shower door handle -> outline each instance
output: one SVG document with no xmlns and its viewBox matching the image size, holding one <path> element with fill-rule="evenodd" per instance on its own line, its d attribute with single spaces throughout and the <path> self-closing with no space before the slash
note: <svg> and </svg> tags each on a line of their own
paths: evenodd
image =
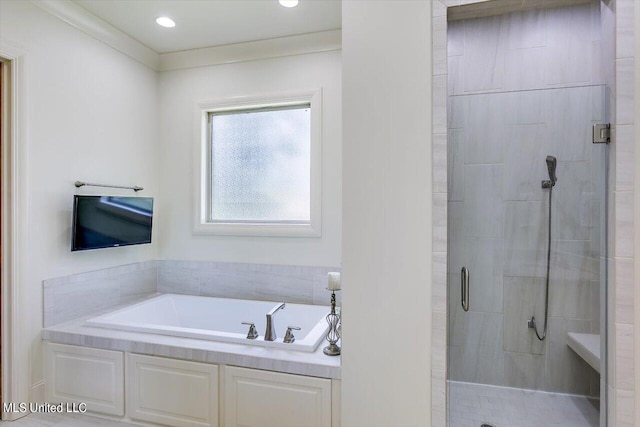
<svg viewBox="0 0 640 427">
<path fill-rule="evenodd" d="M 470 278 L 469 269 L 466 267 L 462 267 L 461 274 L 461 304 L 464 311 L 467 312 L 469 309 L 470 302 L 469 299 L 470 295 L 469 290 L 469 282 Z"/>
</svg>

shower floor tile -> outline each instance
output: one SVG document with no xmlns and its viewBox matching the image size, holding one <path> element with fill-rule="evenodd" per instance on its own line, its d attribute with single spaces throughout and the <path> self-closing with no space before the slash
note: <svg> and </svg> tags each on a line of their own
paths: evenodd
<svg viewBox="0 0 640 427">
<path fill-rule="evenodd" d="M 485 423 L 495 427 L 598 427 L 600 415 L 598 407 L 599 401 L 579 396 L 478 384 L 449 381 L 449 405 L 450 427 L 479 427 Z"/>
</svg>

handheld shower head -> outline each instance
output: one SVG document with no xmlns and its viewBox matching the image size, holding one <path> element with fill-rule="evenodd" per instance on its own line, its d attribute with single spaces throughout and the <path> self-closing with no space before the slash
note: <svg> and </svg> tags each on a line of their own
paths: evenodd
<svg viewBox="0 0 640 427">
<path fill-rule="evenodd" d="M 552 156 L 547 156 L 546 158 L 546 162 L 548 170 L 550 180 L 553 186 L 557 182 L 556 169 L 557 165 L 557 161 L 556 157 Z"/>
</svg>

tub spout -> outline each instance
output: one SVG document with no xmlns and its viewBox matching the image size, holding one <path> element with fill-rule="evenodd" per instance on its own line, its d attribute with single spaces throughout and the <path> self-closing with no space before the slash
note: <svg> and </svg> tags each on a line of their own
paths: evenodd
<svg viewBox="0 0 640 427">
<path fill-rule="evenodd" d="M 264 341 L 273 341 L 277 338 L 273 321 L 273 317 L 278 310 L 285 308 L 285 302 L 277 305 L 269 311 L 266 315 L 266 329 L 264 337 Z"/>
</svg>

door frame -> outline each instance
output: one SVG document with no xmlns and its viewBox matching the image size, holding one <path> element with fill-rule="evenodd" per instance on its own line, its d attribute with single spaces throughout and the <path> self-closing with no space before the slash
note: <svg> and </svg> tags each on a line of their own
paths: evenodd
<svg viewBox="0 0 640 427">
<path fill-rule="evenodd" d="M 26 72 L 24 52 L 0 40 L 0 64 L 2 68 L 3 88 L 2 133 L 2 200 L 2 270 L 2 285 L 0 290 L 2 297 L 1 324 L 2 402 L 25 403 L 30 402 L 30 356 L 28 338 L 28 316 L 19 317 L 17 313 L 26 313 L 26 288 L 23 276 L 26 245 L 26 226 L 28 219 L 26 205 L 26 101 Z M 17 412 L 4 412 L 3 404 L 2 420 L 14 420 L 28 414 Z"/>
</svg>

